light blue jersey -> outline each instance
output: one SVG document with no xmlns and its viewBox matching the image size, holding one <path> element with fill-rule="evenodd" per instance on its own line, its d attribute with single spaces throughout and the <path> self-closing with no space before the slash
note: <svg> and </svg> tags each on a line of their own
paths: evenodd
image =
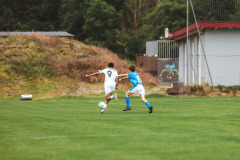
<svg viewBox="0 0 240 160">
<path fill-rule="evenodd" d="M 127 73 L 128 77 L 129 77 L 131 82 L 134 86 L 135 88 L 138 84 L 142 84 L 142 82 L 137 72 L 133 72 L 131 73 Z"/>
</svg>

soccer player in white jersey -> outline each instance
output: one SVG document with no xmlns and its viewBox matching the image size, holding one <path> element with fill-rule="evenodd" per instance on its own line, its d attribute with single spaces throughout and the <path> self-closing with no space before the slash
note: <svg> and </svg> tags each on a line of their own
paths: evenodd
<svg viewBox="0 0 240 160">
<path fill-rule="evenodd" d="M 118 77 L 117 79 L 118 74 L 116 70 L 112 68 L 114 67 L 114 65 L 113 63 L 109 63 L 107 68 L 103 69 L 104 70 L 99 70 L 99 72 L 93 73 L 85 76 L 88 77 L 100 74 L 105 74 L 105 79 L 104 83 L 105 93 L 106 98 L 105 103 L 106 106 L 101 111 L 101 113 L 105 113 L 104 112 L 107 106 L 111 99 L 115 99 L 116 102 L 118 102 L 117 94 L 116 92 L 113 96 L 112 93 L 116 90 L 117 92 L 118 88 Z"/>
<path fill-rule="evenodd" d="M 130 66 L 129 69 L 131 72 L 132 73 L 122 74 L 121 74 L 117 77 L 121 79 L 118 80 L 121 81 L 123 79 L 130 78 L 131 83 L 135 86 L 134 87 L 130 89 L 130 90 L 125 93 L 125 97 L 127 105 L 127 106 L 123 111 L 131 110 L 130 103 L 130 101 L 129 96 L 135 93 L 135 94 L 139 94 L 141 98 L 142 102 L 144 102 L 147 107 L 148 107 L 149 111 L 150 114 L 151 112 L 152 114 L 153 108 L 145 98 L 145 90 L 143 86 L 142 82 L 137 72 L 135 72 L 135 66 Z"/>
</svg>

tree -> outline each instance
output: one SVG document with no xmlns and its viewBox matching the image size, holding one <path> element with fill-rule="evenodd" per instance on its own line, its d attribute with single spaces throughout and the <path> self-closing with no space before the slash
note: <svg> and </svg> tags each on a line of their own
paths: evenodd
<svg viewBox="0 0 240 160">
<path fill-rule="evenodd" d="M 162 0 L 162 2 L 158 4 L 156 8 L 145 17 L 144 18 L 145 22 L 146 22 L 144 26 L 143 25 L 143 29 L 144 31 L 149 33 L 148 40 L 159 39 L 160 36 L 164 36 L 164 34 L 165 28 L 169 28 L 170 32 L 173 32 L 186 26 L 186 0 L 170 0 L 172 1 L 166 0 Z"/>
<path fill-rule="evenodd" d="M 235 5 L 234 13 L 230 16 L 231 21 L 236 22 L 240 22 L 240 0 L 236 0 Z"/>
<path fill-rule="evenodd" d="M 209 22 L 218 21 L 231 21 L 231 15 L 234 15 L 236 11 L 235 9 L 237 1 L 235 0 L 195 0 L 193 2 L 193 4 L 196 15 L 198 21 L 211 21 Z M 193 20 L 192 12 L 190 16 L 192 21 L 191 20 L 192 24 L 194 19 Z M 239 11 L 239 8 L 238 9 Z"/>
<path fill-rule="evenodd" d="M 117 26 L 117 22 L 119 15 L 115 10 L 113 6 L 103 1 L 97 0 L 93 0 L 89 3 L 89 7 L 88 7 L 84 17 L 85 21 L 83 28 L 84 32 L 86 35 L 86 40 L 85 38 L 86 43 L 91 44 L 100 45 L 98 46 L 110 47 L 113 42 L 114 42 L 114 38 L 116 33 Z"/>
<path fill-rule="evenodd" d="M 0 6 L 0 30 L 2 31 L 6 31 L 13 30 L 15 28 L 13 24 L 16 24 L 16 21 L 14 17 L 14 14 L 11 9 L 6 7 L 7 6 Z"/>
<path fill-rule="evenodd" d="M 0 23 L 1 21 L 0 28 L 2 30 L 8 30 L 13 31 L 18 30 L 22 31 L 41 30 L 43 31 L 56 30 L 58 25 L 58 17 L 59 4 L 57 1 L 53 0 L 37 0 L 33 1 L 19 0 L 10 0 L 12 1 L 5 0 L 1 0 L 0 3 L 1 3 L 0 10 Z"/>
<path fill-rule="evenodd" d="M 125 0 L 122 8 L 120 11 L 121 14 L 120 19 L 120 27 L 118 31 L 117 38 L 117 44 L 118 44 L 122 54 L 122 57 L 127 58 L 133 60 L 135 60 L 135 55 L 138 54 L 144 54 L 145 52 L 145 42 L 146 38 L 148 35 L 142 30 L 143 24 L 144 23 L 143 18 L 148 12 L 152 11 L 155 7 L 161 1 L 157 0 L 130 0 L 132 1 Z"/>
<path fill-rule="evenodd" d="M 88 5 L 88 1 L 86 0 L 62 0 L 62 3 L 59 11 L 60 19 L 60 26 L 59 26 L 61 30 L 65 30 L 75 35 L 75 38 L 79 40 L 84 41 L 86 37 L 83 30 L 84 21 L 84 16 L 86 12 Z"/>
<path fill-rule="evenodd" d="M 16 0 L 11 1 L 7 0 L 0 0 L 0 30 L 3 31 L 10 31 L 18 29 L 18 24 L 21 19 L 23 15 L 24 10 L 23 7 L 23 1 L 21 0 L 18 1 Z"/>
</svg>

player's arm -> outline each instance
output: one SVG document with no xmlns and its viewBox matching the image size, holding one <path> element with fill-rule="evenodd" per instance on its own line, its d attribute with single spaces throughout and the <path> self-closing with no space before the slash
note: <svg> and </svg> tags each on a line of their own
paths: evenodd
<svg viewBox="0 0 240 160">
<path fill-rule="evenodd" d="M 84 75 L 87 77 L 94 76 L 100 74 L 99 72 L 96 72 L 88 75 Z"/>
<path fill-rule="evenodd" d="M 119 80 L 120 78 L 128 76 L 127 74 L 121 74 L 119 75 L 118 76 Z"/>
<path fill-rule="evenodd" d="M 127 76 L 125 77 L 123 77 L 119 79 L 119 81 L 130 78 Z"/>
<path fill-rule="evenodd" d="M 118 79 L 121 79 L 125 77 L 129 77 L 128 76 L 127 74 L 119 74 L 118 77 Z"/>
<path fill-rule="evenodd" d="M 127 74 L 121 74 L 119 75 L 118 76 L 118 80 L 121 81 L 121 80 L 129 78 Z"/>
<path fill-rule="evenodd" d="M 120 78 L 116 77 L 116 84 L 115 89 L 117 92 L 118 89 L 119 79 Z"/>
<path fill-rule="evenodd" d="M 121 80 L 129 78 L 127 74 L 121 74 L 118 76 L 118 80 L 121 81 Z"/>
</svg>

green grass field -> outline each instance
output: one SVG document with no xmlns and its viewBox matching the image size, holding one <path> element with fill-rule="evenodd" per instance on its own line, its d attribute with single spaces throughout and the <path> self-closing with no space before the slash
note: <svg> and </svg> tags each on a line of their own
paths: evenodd
<svg viewBox="0 0 240 160">
<path fill-rule="evenodd" d="M 141 102 L 139 97 L 131 97 L 132 111 L 123 112 L 122 110 L 125 106 L 125 98 L 119 98 L 119 103 L 111 102 L 104 114 L 100 114 L 100 109 L 96 106 L 103 98 L 67 98 L 48 99 L 29 101 L 22 101 L 14 99 L 0 99 L 0 160 L 70 160 L 95 160 L 93 159 L 112 160 L 132 159 L 141 160 L 157 160 L 161 159 L 166 160 L 235 160 L 240 158 L 240 97 L 197 97 L 193 98 L 177 97 L 166 97 L 153 95 L 147 97 L 150 104 L 154 106 L 153 114 L 149 114 L 146 106 Z"/>
</svg>

